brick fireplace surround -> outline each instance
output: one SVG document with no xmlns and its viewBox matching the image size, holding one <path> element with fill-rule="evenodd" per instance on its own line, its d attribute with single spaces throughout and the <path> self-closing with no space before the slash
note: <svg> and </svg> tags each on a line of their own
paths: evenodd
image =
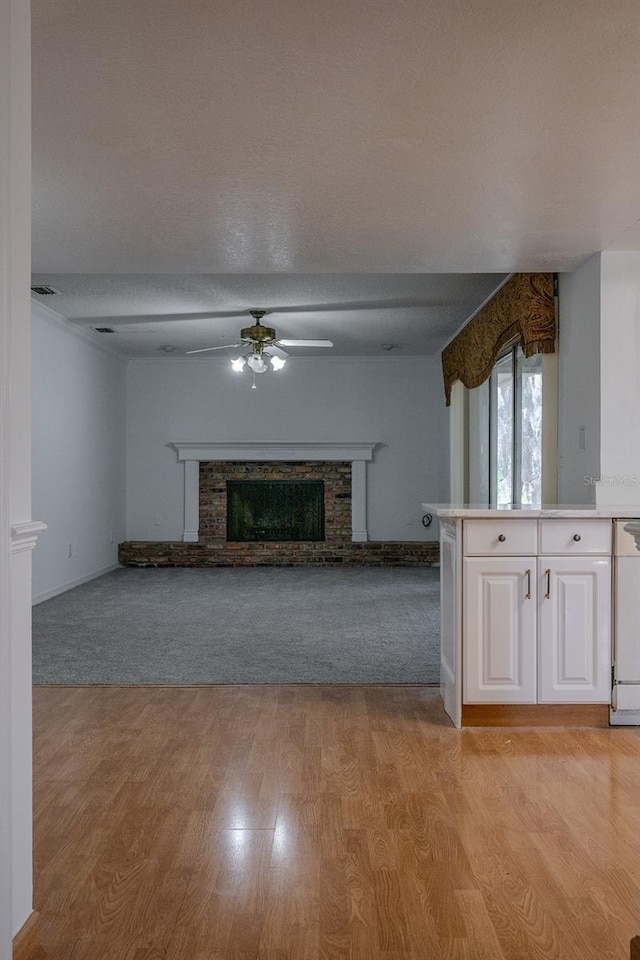
<svg viewBox="0 0 640 960">
<path fill-rule="evenodd" d="M 357 541 L 352 506 L 352 463 L 334 460 L 258 461 L 199 461 L 198 530 L 196 542 L 187 541 L 188 530 L 183 541 L 127 541 L 119 545 L 119 559 L 122 564 L 134 566 L 227 567 L 266 565 L 290 566 L 368 565 L 422 565 L 437 562 L 439 558 L 439 543 L 418 541 L 394 542 Z M 226 542 L 226 480 L 322 480 L 324 484 L 325 540 L 293 542 Z M 185 515 L 192 509 L 186 506 Z"/>
</svg>

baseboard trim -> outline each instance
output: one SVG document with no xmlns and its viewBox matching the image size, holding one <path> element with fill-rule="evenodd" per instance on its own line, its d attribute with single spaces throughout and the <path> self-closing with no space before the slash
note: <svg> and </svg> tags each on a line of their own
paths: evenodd
<svg viewBox="0 0 640 960">
<path fill-rule="evenodd" d="M 117 561 L 104 567 L 78 578 L 33 596 L 32 601 L 33 606 L 52 598 L 74 588 L 113 571 L 120 568 L 121 564 Z"/>
<path fill-rule="evenodd" d="M 613 711 L 610 712 L 610 726 L 640 726 L 640 710 L 623 710 Z"/>
<path fill-rule="evenodd" d="M 564 726 L 609 727 L 609 704 L 467 704 L 462 706 L 462 726 Z"/>
<path fill-rule="evenodd" d="M 16 935 L 13 939 L 13 943 L 12 956 L 13 960 L 35 960 L 36 956 L 42 956 L 41 952 L 40 917 L 37 911 L 32 912 Z"/>
</svg>

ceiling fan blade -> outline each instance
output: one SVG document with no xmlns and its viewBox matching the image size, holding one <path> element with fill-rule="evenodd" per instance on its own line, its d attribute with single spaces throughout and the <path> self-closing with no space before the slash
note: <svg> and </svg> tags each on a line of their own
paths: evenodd
<svg viewBox="0 0 640 960">
<path fill-rule="evenodd" d="M 293 347 L 297 346 L 316 347 L 333 347 L 333 342 L 329 340 L 298 339 L 297 339 L 279 339 L 278 342 L 284 346 L 289 346 Z"/>
<path fill-rule="evenodd" d="M 283 358 L 287 358 L 291 355 L 279 345 L 280 341 L 274 342 L 268 345 L 266 349 L 271 353 L 273 353 Z"/>
<path fill-rule="evenodd" d="M 239 343 L 229 344 L 194 350 L 186 351 L 186 355 L 195 354 L 214 351 L 218 350 L 236 348 L 243 346 L 243 344 Z"/>
</svg>

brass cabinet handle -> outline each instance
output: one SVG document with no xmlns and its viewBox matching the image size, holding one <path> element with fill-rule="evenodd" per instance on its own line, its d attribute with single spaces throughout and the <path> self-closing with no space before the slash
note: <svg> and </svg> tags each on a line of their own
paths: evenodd
<svg viewBox="0 0 640 960">
<path fill-rule="evenodd" d="M 550 598 L 551 574 L 551 570 L 546 568 L 545 572 L 546 580 L 546 587 L 545 598 Z"/>
<path fill-rule="evenodd" d="M 525 572 L 527 579 L 527 586 L 526 599 L 531 599 L 531 569 L 527 569 Z"/>
<path fill-rule="evenodd" d="M 506 540 L 506 536 L 504 534 L 500 534 L 497 539 L 498 539 L 499 542 L 503 542 Z"/>
</svg>

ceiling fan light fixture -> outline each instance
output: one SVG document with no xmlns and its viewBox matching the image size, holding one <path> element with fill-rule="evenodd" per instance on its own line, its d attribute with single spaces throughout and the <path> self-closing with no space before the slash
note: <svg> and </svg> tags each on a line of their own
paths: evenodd
<svg viewBox="0 0 640 960">
<path fill-rule="evenodd" d="M 252 389 L 256 389 L 255 376 L 271 370 L 275 372 L 283 369 L 289 354 L 283 348 L 287 346 L 314 347 L 333 347 L 332 341 L 304 339 L 288 340 L 280 340 L 274 328 L 265 326 L 261 323 L 266 311 L 254 309 L 249 312 L 254 322 L 254 326 L 243 328 L 240 332 L 240 342 L 188 350 L 186 354 L 198 354 L 227 349 L 243 349 L 247 351 L 231 361 L 232 371 L 241 372 L 246 369 L 252 372 Z"/>
<path fill-rule="evenodd" d="M 274 370 L 274 371 L 278 371 L 282 369 L 286 364 L 286 360 L 275 355 L 270 357 L 270 362 Z"/>
<path fill-rule="evenodd" d="M 246 361 L 248 365 L 254 373 L 263 373 L 267 371 L 268 367 L 260 353 L 253 353 L 248 357 Z"/>
</svg>

